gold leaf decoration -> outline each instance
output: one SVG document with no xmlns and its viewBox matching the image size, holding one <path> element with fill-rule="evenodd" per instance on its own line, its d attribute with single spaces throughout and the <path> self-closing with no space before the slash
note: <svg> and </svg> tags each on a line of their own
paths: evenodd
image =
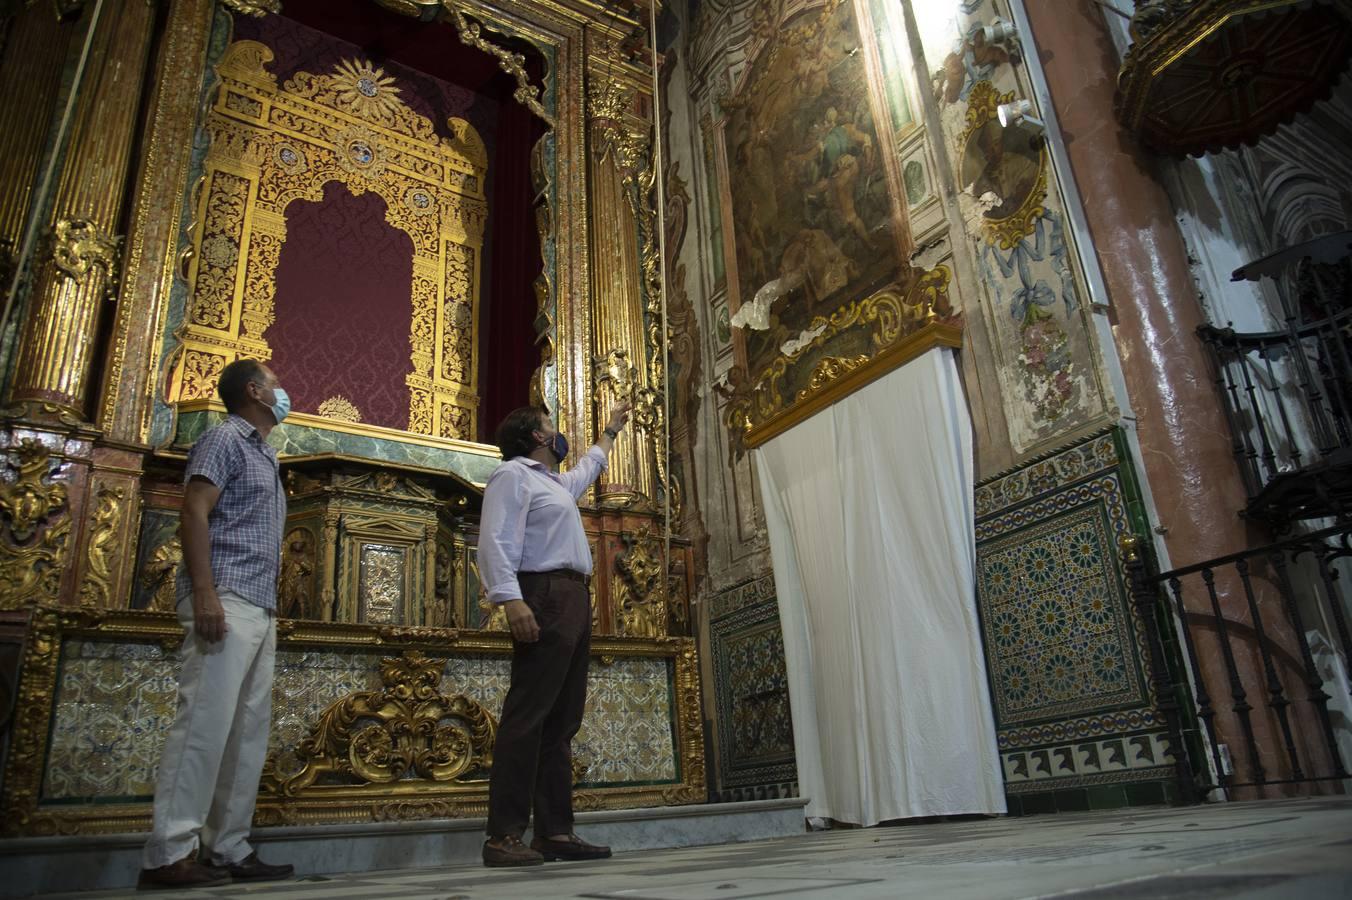
<svg viewBox="0 0 1352 900">
<path fill-rule="evenodd" d="M 293 797 L 323 779 L 377 785 L 410 779 L 440 783 L 482 781 L 491 766 L 497 723 L 482 705 L 463 695 L 443 696 L 438 688 L 446 660 L 426 658 L 420 651 L 409 651 L 398 657 L 383 658 L 381 666 L 382 690 L 354 692 L 327 707 L 295 752 L 296 770 L 281 773 L 277 757 L 270 760 L 263 777 L 265 787 L 283 797 Z"/>
<path fill-rule="evenodd" d="M 327 399 L 318 406 L 318 414 L 326 418 L 349 422 L 362 422 L 362 415 L 358 407 L 341 394 Z"/>
</svg>

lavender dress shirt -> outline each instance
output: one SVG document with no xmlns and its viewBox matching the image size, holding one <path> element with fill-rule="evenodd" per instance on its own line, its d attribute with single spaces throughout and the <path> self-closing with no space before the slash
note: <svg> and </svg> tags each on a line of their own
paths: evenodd
<svg viewBox="0 0 1352 900">
<path fill-rule="evenodd" d="M 517 573 L 568 569 L 590 576 L 594 565 L 576 502 L 607 466 L 606 453 L 594 444 L 568 472 L 556 473 L 539 462 L 521 456 L 504 462 L 491 474 L 485 487 L 480 523 L 478 551 L 479 571 L 490 602 L 500 603 L 522 597 Z"/>
</svg>

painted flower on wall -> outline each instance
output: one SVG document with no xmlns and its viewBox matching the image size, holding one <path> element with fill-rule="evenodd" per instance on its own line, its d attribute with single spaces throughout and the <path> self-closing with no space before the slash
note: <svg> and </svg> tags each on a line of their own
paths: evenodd
<svg viewBox="0 0 1352 900">
<path fill-rule="evenodd" d="M 1033 302 L 1026 307 L 1023 323 L 1020 329 L 1021 343 L 1018 361 L 1024 371 L 1025 392 L 1038 417 L 1045 421 L 1055 421 L 1064 411 L 1076 392 L 1072 374 L 1075 365 L 1070 359 L 1068 335 L 1053 315 L 1042 310 Z"/>
</svg>

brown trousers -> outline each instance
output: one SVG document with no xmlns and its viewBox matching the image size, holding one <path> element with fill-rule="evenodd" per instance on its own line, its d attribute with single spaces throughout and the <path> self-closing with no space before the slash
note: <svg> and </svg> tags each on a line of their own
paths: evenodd
<svg viewBox="0 0 1352 900">
<path fill-rule="evenodd" d="M 524 601 L 531 609 L 541 630 L 537 643 L 514 642 L 511 682 L 499 723 L 490 778 L 487 832 L 490 837 L 523 834 L 534 809 L 534 834 L 541 837 L 573 831 L 571 742 L 582 722 L 586 698 L 591 629 L 590 593 L 584 576 L 564 571 L 551 573 L 518 573 Z"/>
</svg>

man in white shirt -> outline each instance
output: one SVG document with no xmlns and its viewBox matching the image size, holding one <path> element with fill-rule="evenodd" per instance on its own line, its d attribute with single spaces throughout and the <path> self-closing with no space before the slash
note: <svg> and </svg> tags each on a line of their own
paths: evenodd
<svg viewBox="0 0 1352 900">
<path fill-rule="evenodd" d="M 537 865 L 547 860 L 607 858 L 611 849 L 586 843 L 573 833 L 571 741 L 580 727 L 585 706 L 591 630 L 589 583 L 593 562 L 576 502 L 607 466 L 607 456 L 628 418 L 630 403 L 616 404 L 601 437 L 565 474 L 556 470 L 568 454 L 568 443 L 541 407 L 523 407 L 506 416 L 495 437 L 505 460 L 487 479 L 481 516 L 478 560 L 489 601 L 503 604 L 514 643 L 511 683 L 499 724 L 490 780 L 489 812 L 483 858 L 487 867 Z M 534 809 L 534 838 L 529 848 L 520 841 Z"/>
</svg>

